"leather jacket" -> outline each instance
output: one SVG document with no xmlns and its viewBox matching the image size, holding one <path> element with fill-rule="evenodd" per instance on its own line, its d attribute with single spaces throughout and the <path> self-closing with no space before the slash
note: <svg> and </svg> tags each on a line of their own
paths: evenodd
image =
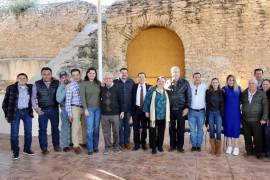
<svg viewBox="0 0 270 180">
<path fill-rule="evenodd" d="M 186 108 L 189 108 L 191 104 L 191 89 L 190 85 L 188 81 L 182 78 L 176 82 L 176 83 L 171 80 L 168 80 L 166 83 L 165 87 L 168 93 L 170 101 L 170 106 L 171 110 L 182 110 Z"/>
</svg>

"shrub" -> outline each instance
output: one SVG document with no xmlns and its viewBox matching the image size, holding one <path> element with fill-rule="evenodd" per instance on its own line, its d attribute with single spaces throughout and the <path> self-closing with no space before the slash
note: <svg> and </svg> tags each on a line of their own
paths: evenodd
<svg viewBox="0 0 270 180">
<path fill-rule="evenodd" d="M 13 13 L 16 17 L 20 16 L 23 13 L 28 9 L 32 7 L 34 4 L 36 0 L 16 0 L 15 2 L 8 7 L 8 11 L 11 13 Z"/>
</svg>

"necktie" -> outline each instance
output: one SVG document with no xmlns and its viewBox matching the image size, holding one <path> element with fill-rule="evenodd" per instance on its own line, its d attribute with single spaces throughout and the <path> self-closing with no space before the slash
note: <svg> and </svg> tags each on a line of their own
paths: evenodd
<svg viewBox="0 0 270 180">
<path fill-rule="evenodd" d="M 143 86 L 141 84 L 140 88 L 141 86 L 140 93 L 140 108 L 143 108 L 143 102 L 144 98 L 143 93 Z"/>
</svg>

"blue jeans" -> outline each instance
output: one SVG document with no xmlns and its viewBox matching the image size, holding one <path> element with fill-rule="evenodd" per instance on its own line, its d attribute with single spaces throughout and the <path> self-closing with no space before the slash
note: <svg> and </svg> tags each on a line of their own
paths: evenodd
<svg viewBox="0 0 270 180">
<path fill-rule="evenodd" d="M 98 150 L 99 138 L 99 134 L 100 120 L 100 116 L 101 112 L 100 108 L 89 108 L 88 110 L 90 115 L 86 118 L 86 140 L 87 148 L 88 152 L 93 152 L 94 150 Z"/>
<path fill-rule="evenodd" d="M 50 119 L 52 136 L 52 142 L 53 146 L 59 146 L 59 127 L 58 129 L 59 123 L 59 109 L 57 108 L 45 108 L 47 109 L 42 109 L 43 114 L 38 116 L 39 126 L 39 139 L 40 147 L 43 151 L 44 150 L 48 148 L 47 135 L 47 128 L 49 119 Z"/>
<path fill-rule="evenodd" d="M 65 147 L 69 147 L 70 141 L 70 124 L 68 114 L 64 107 L 63 109 L 61 106 L 61 111 L 60 115 L 62 124 L 61 127 L 61 139 L 62 145 L 65 149 Z"/>
<path fill-rule="evenodd" d="M 215 134 L 216 132 L 216 136 L 217 140 L 221 140 L 221 136 L 222 120 L 220 111 L 210 111 L 209 114 L 209 127 L 210 135 L 210 139 L 214 139 L 215 138 Z"/>
<path fill-rule="evenodd" d="M 11 123 L 11 131 L 10 135 L 11 149 L 14 153 L 19 153 L 19 135 L 20 119 L 21 121 L 21 118 L 24 123 L 24 151 L 28 151 L 31 149 L 32 137 L 32 119 L 29 114 L 29 110 L 23 110 L 21 111 L 17 111 L 13 120 Z"/>
<path fill-rule="evenodd" d="M 190 136 L 192 147 L 201 147 L 201 146 L 203 142 L 203 136 L 204 132 L 203 131 L 203 127 L 205 120 L 205 111 L 198 111 L 190 110 L 188 117 L 190 130 Z"/>
<path fill-rule="evenodd" d="M 130 113 L 126 113 L 125 111 L 124 118 L 122 119 L 120 119 L 119 128 L 119 145 L 122 146 L 130 143 L 130 126 L 129 122 L 131 115 Z"/>
<path fill-rule="evenodd" d="M 265 127 L 265 150 L 268 156 L 270 156 L 270 124 L 267 124 L 269 125 Z"/>
</svg>

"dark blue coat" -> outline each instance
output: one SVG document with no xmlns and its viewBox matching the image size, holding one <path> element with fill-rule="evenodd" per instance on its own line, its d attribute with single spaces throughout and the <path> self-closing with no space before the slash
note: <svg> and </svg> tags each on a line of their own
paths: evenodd
<svg viewBox="0 0 270 180">
<path fill-rule="evenodd" d="M 125 83 L 120 79 L 116 79 L 113 81 L 115 85 L 116 85 L 119 90 L 120 96 L 120 106 L 121 112 L 126 112 L 131 113 L 132 111 L 132 90 L 135 83 L 134 82 L 132 79 L 127 79 Z"/>
</svg>

